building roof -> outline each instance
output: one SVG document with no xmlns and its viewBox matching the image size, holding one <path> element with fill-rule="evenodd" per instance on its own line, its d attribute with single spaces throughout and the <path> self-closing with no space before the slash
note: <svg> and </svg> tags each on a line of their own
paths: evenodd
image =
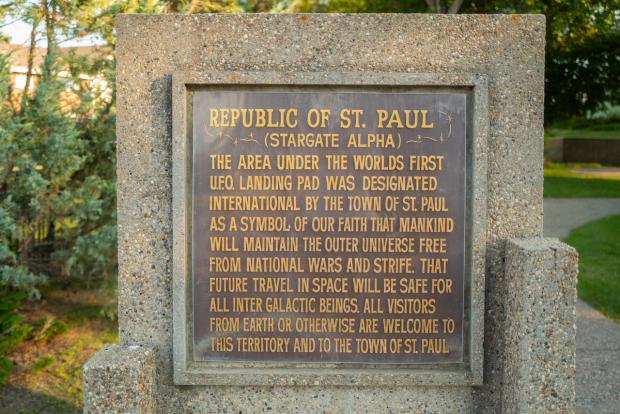
<svg viewBox="0 0 620 414">
<path fill-rule="evenodd" d="M 27 45 L 16 44 L 0 43 L 0 53 L 12 52 L 10 59 L 12 66 L 27 67 L 29 48 Z M 106 45 L 96 45 L 92 46 L 62 47 L 59 50 L 64 53 L 68 53 L 73 50 L 78 56 L 89 55 L 94 55 L 98 57 L 104 57 L 111 53 L 112 49 Z M 33 67 L 37 68 L 41 66 L 45 57 L 48 48 L 35 47 L 34 63 Z"/>
</svg>

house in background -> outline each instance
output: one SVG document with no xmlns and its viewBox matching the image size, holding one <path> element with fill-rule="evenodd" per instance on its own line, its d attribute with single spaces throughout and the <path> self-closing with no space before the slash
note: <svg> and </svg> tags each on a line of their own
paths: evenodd
<svg viewBox="0 0 620 414">
<path fill-rule="evenodd" d="M 10 77 L 12 84 L 12 105 L 17 108 L 20 106 L 23 93 L 26 87 L 28 75 L 28 64 L 30 49 L 27 45 L 9 44 L 0 44 L 0 53 L 8 53 L 10 64 Z M 67 82 L 67 89 L 61 98 L 63 109 L 70 109 L 80 104 L 78 92 L 94 88 L 99 92 L 100 98 L 106 100 L 111 99 L 112 89 L 106 80 L 101 76 L 93 76 L 86 74 L 80 74 L 77 83 L 73 80 Z M 96 45 L 92 46 L 66 47 L 58 49 L 61 54 L 73 53 L 77 56 L 82 56 L 113 59 L 111 47 Z M 41 80 L 41 68 L 47 52 L 46 48 L 35 47 L 33 51 L 33 59 L 30 83 L 28 87 L 28 93 L 32 94 Z M 65 69 L 58 72 L 59 77 L 69 80 L 72 75 Z"/>
</svg>

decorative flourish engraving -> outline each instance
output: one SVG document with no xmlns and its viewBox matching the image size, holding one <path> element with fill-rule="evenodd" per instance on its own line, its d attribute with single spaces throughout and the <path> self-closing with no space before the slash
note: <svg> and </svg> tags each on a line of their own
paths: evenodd
<svg viewBox="0 0 620 414">
<path fill-rule="evenodd" d="M 451 138 L 452 131 L 452 127 L 453 115 L 439 110 L 439 119 L 442 120 L 447 121 L 447 131 L 445 136 L 444 131 L 440 131 L 439 137 L 426 136 L 419 134 L 412 138 L 406 140 L 405 143 L 421 143 L 425 140 L 431 140 L 429 141 L 439 142 L 443 143 L 445 139 Z M 398 134 L 400 141 L 401 137 L 400 134 Z"/>
<path fill-rule="evenodd" d="M 221 140 L 227 140 L 236 145 L 240 143 L 253 142 L 257 144 L 259 143 L 254 137 L 253 133 L 251 131 L 247 137 L 234 137 L 228 134 L 226 134 L 222 131 L 216 134 L 210 133 L 208 128 L 205 126 L 205 134 L 208 136 L 220 139 Z"/>
</svg>

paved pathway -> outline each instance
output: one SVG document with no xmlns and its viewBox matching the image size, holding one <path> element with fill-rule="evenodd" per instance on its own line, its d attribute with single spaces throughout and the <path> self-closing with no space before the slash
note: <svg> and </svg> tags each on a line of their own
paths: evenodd
<svg viewBox="0 0 620 414">
<path fill-rule="evenodd" d="M 620 414 L 620 326 L 603 315 L 581 300 L 577 303 L 577 361 L 576 384 L 578 413 L 587 414 Z M 544 221 L 545 236 L 564 238 L 574 228 L 589 221 L 606 216 L 620 213 L 620 199 L 603 199 L 582 198 L 578 199 L 544 199 L 545 214 Z"/>
<path fill-rule="evenodd" d="M 577 361 L 576 382 L 577 404 L 578 413 L 589 414 L 620 414 L 620 325 L 607 318 L 584 302 L 579 300 L 577 307 Z"/>
<path fill-rule="evenodd" d="M 620 214 L 620 198 L 548 198 L 544 200 L 544 232 L 545 236 L 556 237 L 562 240 L 569 234 L 572 229 L 590 221 L 607 216 L 616 214 Z"/>
</svg>

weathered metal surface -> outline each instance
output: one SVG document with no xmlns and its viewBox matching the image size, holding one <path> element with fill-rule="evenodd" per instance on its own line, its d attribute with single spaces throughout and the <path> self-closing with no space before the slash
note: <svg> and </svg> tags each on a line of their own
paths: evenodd
<svg viewBox="0 0 620 414">
<path fill-rule="evenodd" d="M 196 361 L 268 361 L 370 363 L 457 363 L 463 360 L 465 262 L 466 254 L 466 186 L 467 180 L 466 97 L 465 93 L 389 92 L 282 92 L 205 89 L 192 92 L 191 242 L 193 355 Z M 346 156 L 348 165 L 335 165 Z M 258 246 L 269 246 L 267 251 L 256 251 Z M 258 223 L 272 227 L 257 230 Z M 255 185 L 273 186 L 258 190 Z"/>
</svg>

